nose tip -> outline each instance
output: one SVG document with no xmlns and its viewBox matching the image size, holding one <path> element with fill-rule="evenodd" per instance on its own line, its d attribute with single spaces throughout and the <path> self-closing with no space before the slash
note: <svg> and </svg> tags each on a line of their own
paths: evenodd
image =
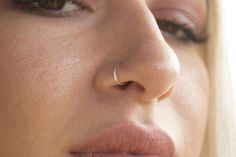
<svg viewBox="0 0 236 157">
<path fill-rule="evenodd" d="M 142 89 L 141 94 L 141 100 L 148 101 L 154 98 L 158 98 L 159 101 L 169 96 L 175 85 L 179 75 L 180 71 L 180 66 L 177 57 L 173 51 L 169 47 L 169 50 L 165 49 L 165 53 L 167 51 L 171 51 L 163 55 L 151 56 L 148 54 L 137 54 L 125 60 L 118 67 L 117 72 L 119 76 L 119 81 L 124 83 L 125 82 L 132 82 L 136 84 L 136 87 L 139 86 L 139 89 Z M 127 85 L 126 89 L 133 88 L 130 83 L 129 88 Z"/>
</svg>

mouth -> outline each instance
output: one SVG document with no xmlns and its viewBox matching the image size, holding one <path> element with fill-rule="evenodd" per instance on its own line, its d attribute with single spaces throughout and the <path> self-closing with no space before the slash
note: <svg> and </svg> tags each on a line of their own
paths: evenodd
<svg viewBox="0 0 236 157">
<path fill-rule="evenodd" d="M 175 147 L 173 142 L 171 138 L 164 131 L 157 127 L 145 127 L 132 124 L 121 124 L 112 127 L 105 130 L 100 133 L 96 134 L 82 144 L 77 145 L 70 153 L 73 157 L 132 157 L 136 156 L 143 157 L 175 157 Z"/>
</svg>

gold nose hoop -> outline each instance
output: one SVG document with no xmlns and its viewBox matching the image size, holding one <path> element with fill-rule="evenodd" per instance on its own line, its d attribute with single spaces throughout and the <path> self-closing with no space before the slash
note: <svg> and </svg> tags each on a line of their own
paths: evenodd
<svg viewBox="0 0 236 157">
<path fill-rule="evenodd" d="M 124 83 L 120 82 L 117 76 L 116 69 L 117 71 L 118 64 L 115 68 L 113 73 L 114 77 L 113 77 L 115 82 L 119 85 L 121 85 L 122 86 L 127 84 L 128 83 Z"/>
</svg>

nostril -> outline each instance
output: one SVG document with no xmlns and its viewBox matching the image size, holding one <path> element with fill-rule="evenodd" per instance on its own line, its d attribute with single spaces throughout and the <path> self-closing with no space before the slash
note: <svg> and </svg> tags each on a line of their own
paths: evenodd
<svg viewBox="0 0 236 157">
<path fill-rule="evenodd" d="M 140 84 L 134 81 L 129 81 L 124 84 L 126 85 L 117 85 L 118 88 L 122 90 L 133 90 L 142 92 L 145 91 L 145 88 Z"/>
<path fill-rule="evenodd" d="M 124 85 L 117 85 L 120 89 L 124 90 L 128 88 L 133 82 L 134 81 L 127 81 L 129 82 L 125 82 Z"/>
<path fill-rule="evenodd" d="M 129 81 L 122 83 L 125 85 L 119 85 L 117 84 L 113 87 L 120 89 L 121 90 L 125 90 L 131 85 L 133 81 Z"/>
</svg>

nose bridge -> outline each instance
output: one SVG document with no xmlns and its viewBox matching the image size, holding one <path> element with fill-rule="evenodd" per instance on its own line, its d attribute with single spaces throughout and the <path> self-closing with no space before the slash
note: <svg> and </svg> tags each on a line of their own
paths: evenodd
<svg viewBox="0 0 236 157">
<path fill-rule="evenodd" d="M 110 3 L 115 2 L 111 6 L 116 6 L 113 8 L 111 7 L 107 14 L 109 14 L 108 21 L 109 21 L 106 29 L 108 30 L 112 29 L 113 34 L 112 32 L 109 36 L 115 37 L 117 41 L 122 45 L 120 46 L 129 49 L 125 51 L 136 51 L 136 53 L 140 53 L 140 55 L 145 55 L 142 57 L 147 57 L 147 51 L 149 51 L 148 55 L 150 56 L 149 60 L 150 62 L 150 58 L 154 60 L 159 58 L 163 59 L 163 56 L 160 55 L 160 51 L 158 55 L 156 50 L 161 51 L 161 49 L 166 49 L 167 45 L 155 20 L 150 10 L 143 0 L 125 0 L 119 1 L 115 0 L 111 0 Z M 128 53 L 124 51 L 124 53 Z M 165 55 L 168 56 L 168 54 Z M 121 53 L 123 52 L 118 52 Z"/>
<path fill-rule="evenodd" d="M 160 32 L 156 23 L 155 19 L 150 11 L 148 7 L 143 0 L 125 0 L 121 1 L 113 0 L 111 1 L 115 1 L 116 8 L 111 8 L 109 14 L 113 15 L 112 19 L 115 19 L 115 25 L 119 27 L 119 28 L 123 28 L 124 32 L 119 35 L 121 35 L 126 36 L 129 41 L 133 41 L 138 40 L 137 42 L 142 43 L 146 43 L 143 41 L 153 41 L 153 38 L 159 37 L 159 40 L 163 40 L 162 36 L 160 36 Z"/>
</svg>

